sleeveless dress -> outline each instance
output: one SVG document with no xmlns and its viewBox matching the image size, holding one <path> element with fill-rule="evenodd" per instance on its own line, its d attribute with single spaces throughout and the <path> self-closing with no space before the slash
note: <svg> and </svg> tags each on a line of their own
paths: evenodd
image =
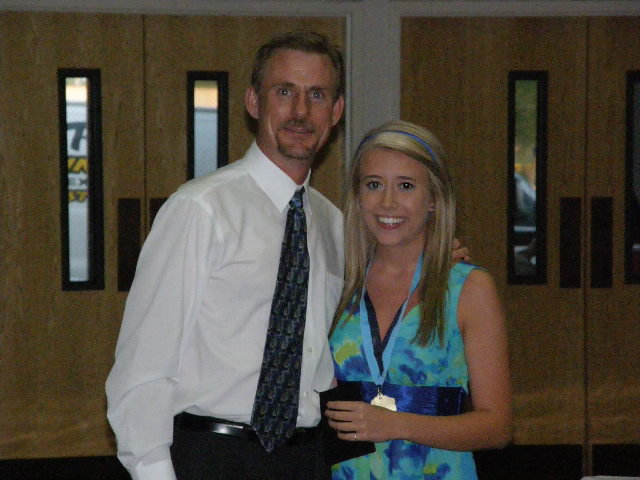
<svg viewBox="0 0 640 480">
<path fill-rule="evenodd" d="M 461 334 L 457 322 L 457 304 L 462 287 L 469 273 L 476 267 L 465 263 L 457 263 L 450 270 L 446 310 L 446 325 L 442 344 L 437 340 L 424 347 L 412 342 L 419 324 L 419 307 L 414 307 L 396 327 L 400 329 L 394 348 L 385 384 L 409 386 L 461 387 L 468 393 L 468 373 Z M 376 452 L 337 464 L 332 467 L 332 480 L 415 480 L 419 479 L 440 480 L 473 480 L 477 478 L 472 452 L 457 452 L 432 448 L 428 446 L 402 440 L 393 440 L 376 444 Z M 363 349 L 359 311 L 346 323 L 344 313 L 329 341 L 333 357 L 338 381 L 373 382 Z M 368 309 L 371 323 L 375 322 L 371 305 Z M 375 348 L 377 323 L 372 332 Z"/>
</svg>

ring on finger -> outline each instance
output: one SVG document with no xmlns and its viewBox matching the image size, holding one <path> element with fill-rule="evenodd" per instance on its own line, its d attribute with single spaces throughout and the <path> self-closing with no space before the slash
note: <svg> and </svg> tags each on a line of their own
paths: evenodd
<svg viewBox="0 0 640 480">
<path fill-rule="evenodd" d="M 354 432 L 354 441 L 357 441 L 357 434 L 358 433 Z"/>
</svg>

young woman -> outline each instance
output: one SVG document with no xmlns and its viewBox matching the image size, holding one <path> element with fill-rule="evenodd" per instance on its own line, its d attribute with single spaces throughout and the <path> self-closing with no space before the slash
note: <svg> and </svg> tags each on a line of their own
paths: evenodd
<svg viewBox="0 0 640 480">
<path fill-rule="evenodd" d="M 486 271 L 469 264 L 452 262 L 451 253 L 455 230 L 455 198 L 442 147 L 431 132 L 407 122 L 391 122 L 369 132 L 356 151 L 345 215 L 347 260 L 345 290 L 336 314 L 330 340 L 338 382 L 360 382 L 363 401 L 336 401 L 327 403 L 329 423 L 343 440 L 376 442 L 376 452 L 332 466 L 333 479 L 477 479 L 471 450 L 502 447 L 511 439 L 511 400 L 506 329 L 503 311 L 492 279 Z"/>
</svg>

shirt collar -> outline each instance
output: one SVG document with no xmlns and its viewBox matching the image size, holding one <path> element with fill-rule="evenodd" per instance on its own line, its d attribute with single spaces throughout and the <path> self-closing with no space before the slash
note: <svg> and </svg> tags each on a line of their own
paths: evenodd
<svg viewBox="0 0 640 480">
<path fill-rule="evenodd" d="M 249 173 L 260 188 L 270 199 L 278 210 L 278 211 L 283 212 L 288 208 L 288 204 L 296 190 L 304 186 L 305 192 L 303 199 L 305 211 L 309 217 L 311 213 L 309 190 L 310 170 L 302 186 L 298 185 L 283 171 L 270 160 L 260 149 L 254 140 L 245 156 L 246 165 Z"/>
</svg>

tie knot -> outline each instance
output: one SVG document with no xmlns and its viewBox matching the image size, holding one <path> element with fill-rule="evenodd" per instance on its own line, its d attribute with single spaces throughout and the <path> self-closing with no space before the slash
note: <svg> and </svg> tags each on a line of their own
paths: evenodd
<svg viewBox="0 0 640 480">
<path fill-rule="evenodd" d="M 290 208 L 295 209 L 301 209 L 303 206 L 303 199 L 304 187 L 299 190 L 296 191 L 293 196 L 289 203 Z"/>
</svg>

